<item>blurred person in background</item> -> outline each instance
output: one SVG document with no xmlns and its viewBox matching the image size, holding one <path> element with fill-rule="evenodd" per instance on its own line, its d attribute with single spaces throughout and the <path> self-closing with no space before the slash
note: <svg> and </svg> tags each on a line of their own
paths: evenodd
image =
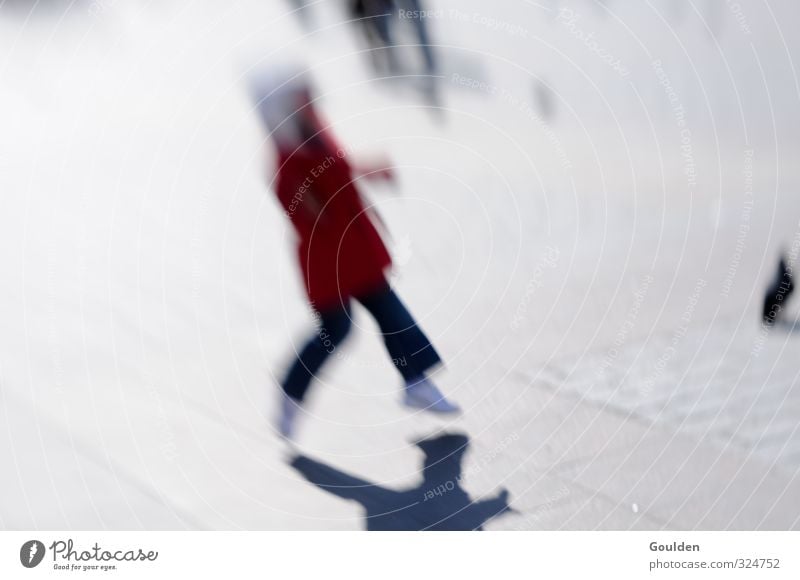
<svg viewBox="0 0 800 580">
<path fill-rule="evenodd" d="M 436 81 L 438 68 L 426 21 L 434 15 L 433 11 L 426 10 L 420 0 L 348 0 L 350 16 L 361 29 L 368 46 L 370 58 L 376 74 L 383 76 L 400 76 L 408 74 L 407 67 L 398 57 L 397 38 L 400 32 L 397 22 L 406 22 L 412 26 L 423 63 L 422 74 L 414 76 L 421 81 L 421 87 L 425 97 L 431 105 L 438 106 L 440 102 Z"/>
<path fill-rule="evenodd" d="M 431 75 L 437 68 L 434 53 L 431 45 L 427 22 L 428 19 L 435 16 L 436 12 L 431 10 L 427 10 L 421 0 L 396 0 L 400 15 L 413 23 L 414 29 L 419 45 L 422 56 L 424 60 L 425 70 Z"/>
<path fill-rule="evenodd" d="M 393 35 L 394 18 L 395 8 L 393 0 L 348 0 L 348 5 L 350 16 L 362 31 L 369 48 L 369 55 L 376 74 L 380 75 L 393 76 L 400 74 L 400 68 L 398 63 Z"/>
<path fill-rule="evenodd" d="M 427 375 L 442 362 L 439 354 L 388 283 L 386 275 L 392 261 L 354 182 L 354 176 L 393 179 L 390 169 L 354 170 L 328 128 L 316 112 L 308 80 L 303 73 L 288 73 L 282 75 L 260 76 L 251 82 L 251 93 L 277 150 L 277 172 L 275 192 L 298 237 L 298 259 L 309 301 L 316 314 L 319 327 L 297 354 L 281 384 L 282 391 L 277 430 L 286 438 L 291 438 L 298 413 L 315 376 L 347 336 L 351 328 L 352 305 L 355 300 L 367 309 L 379 325 L 388 354 L 404 382 L 402 401 L 407 407 L 441 413 L 459 412 L 458 407 L 447 400 Z"/>
<path fill-rule="evenodd" d="M 427 10 L 421 0 L 396 0 L 398 8 L 398 14 L 402 19 L 410 22 L 413 26 L 424 65 L 423 88 L 429 101 L 435 105 L 439 105 L 439 97 L 436 82 L 436 77 L 438 70 L 437 63 L 433 49 L 427 24 L 428 19 L 434 16 L 435 12 Z"/>
</svg>

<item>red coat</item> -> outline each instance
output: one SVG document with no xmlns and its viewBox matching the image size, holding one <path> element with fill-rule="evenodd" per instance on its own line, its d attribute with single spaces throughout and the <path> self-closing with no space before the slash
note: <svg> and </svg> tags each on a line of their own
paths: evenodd
<svg viewBox="0 0 800 580">
<path fill-rule="evenodd" d="M 391 258 L 364 205 L 352 179 L 350 167 L 330 138 L 324 136 L 291 151 L 280 151 L 276 189 L 277 196 L 299 237 L 298 257 L 309 300 L 318 311 L 339 306 L 350 297 L 367 294 L 385 285 L 385 271 L 391 264 Z"/>
</svg>

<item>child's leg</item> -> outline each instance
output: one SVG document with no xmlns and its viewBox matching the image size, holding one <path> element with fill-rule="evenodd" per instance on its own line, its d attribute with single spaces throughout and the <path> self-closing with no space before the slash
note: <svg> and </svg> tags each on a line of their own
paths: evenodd
<svg viewBox="0 0 800 580">
<path fill-rule="evenodd" d="M 290 368 L 282 384 L 283 390 L 288 396 L 297 401 L 302 401 L 313 379 L 331 354 L 344 340 L 348 334 L 351 327 L 351 312 L 349 307 L 320 313 L 320 326 L 316 333 L 305 345 L 298 354 L 296 359 Z"/>
<path fill-rule="evenodd" d="M 358 298 L 359 302 L 367 308 L 379 325 L 387 349 L 393 363 L 407 383 L 420 378 L 431 368 L 441 363 L 441 359 L 435 349 L 409 312 L 388 284 L 384 289 L 364 297 Z"/>
</svg>

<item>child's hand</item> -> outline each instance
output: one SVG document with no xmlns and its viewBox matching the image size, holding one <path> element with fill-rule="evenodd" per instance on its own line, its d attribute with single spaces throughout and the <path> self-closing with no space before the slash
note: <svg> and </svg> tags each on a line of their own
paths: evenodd
<svg viewBox="0 0 800 580">
<path fill-rule="evenodd" d="M 379 179 L 388 182 L 395 182 L 395 176 L 394 170 L 388 157 L 382 157 L 359 164 L 357 174 L 370 179 Z"/>
</svg>

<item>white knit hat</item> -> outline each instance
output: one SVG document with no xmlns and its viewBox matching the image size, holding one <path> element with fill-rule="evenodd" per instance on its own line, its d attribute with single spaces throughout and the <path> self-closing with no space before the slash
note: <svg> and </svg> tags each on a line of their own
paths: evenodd
<svg viewBox="0 0 800 580">
<path fill-rule="evenodd" d="M 280 146 L 295 147 L 300 144 L 302 139 L 298 124 L 294 117 L 300 97 L 310 89 L 310 79 L 306 68 L 299 65 L 282 64 L 270 67 L 262 67 L 248 76 L 248 86 L 251 98 L 270 136 Z"/>
</svg>

